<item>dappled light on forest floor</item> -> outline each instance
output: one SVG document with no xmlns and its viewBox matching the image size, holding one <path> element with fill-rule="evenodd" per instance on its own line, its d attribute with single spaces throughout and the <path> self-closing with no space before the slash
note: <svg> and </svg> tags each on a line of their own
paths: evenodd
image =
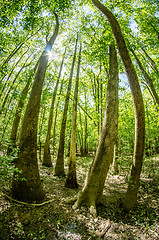
<svg viewBox="0 0 159 240">
<path fill-rule="evenodd" d="M 79 189 L 70 189 L 64 187 L 65 181 L 64 177 L 60 178 L 53 176 L 53 166 L 51 169 L 40 165 L 40 173 L 46 196 L 44 201 L 53 200 L 53 201 L 42 206 L 34 206 L 19 204 L 12 201 L 9 202 L 5 196 L 1 194 L 1 239 L 4 240 L 14 239 L 39 240 L 44 239 L 48 240 L 52 239 L 56 240 L 61 239 L 83 240 L 103 239 L 107 240 L 112 239 L 145 239 L 150 240 L 159 239 L 159 193 L 158 189 L 159 183 L 158 173 L 156 169 L 159 163 L 159 159 L 155 161 L 156 166 L 155 175 L 151 178 L 148 177 L 148 173 L 146 167 L 148 159 L 147 159 L 143 168 L 144 170 L 141 177 L 141 185 L 138 197 L 138 202 L 133 211 L 127 212 L 122 208 L 122 200 L 126 191 L 127 183 L 124 170 L 120 175 L 113 175 L 109 172 L 104 189 L 102 202 L 97 208 L 98 216 L 93 218 L 88 209 L 84 207 L 74 210 L 72 208 L 72 204 L 68 204 L 66 200 L 75 196 L 82 187 L 87 172 L 93 158 L 82 158 L 78 157 L 77 162 L 77 173 L 79 185 Z M 2 181 L 2 190 L 3 194 L 10 195 L 9 188 L 10 178 L 6 181 Z"/>
</svg>

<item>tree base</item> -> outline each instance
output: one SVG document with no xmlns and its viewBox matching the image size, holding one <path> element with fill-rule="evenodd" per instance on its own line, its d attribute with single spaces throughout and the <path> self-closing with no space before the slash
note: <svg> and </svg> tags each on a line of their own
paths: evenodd
<svg viewBox="0 0 159 240">
<path fill-rule="evenodd" d="M 13 177 L 12 185 L 12 189 L 11 190 L 13 198 L 17 199 L 17 200 L 29 203 L 33 202 L 37 202 L 37 203 L 41 202 L 44 198 L 45 197 L 45 193 L 43 190 L 41 182 L 39 178 L 24 179 L 23 181 L 22 176 L 18 176 L 17 177 L 16 172 Z M 17 178 L 21 178 L 22 179 L 17 179 Z M 35 178 L 35 175 L 34 176 Z"/>
<path fill-rule="evenodd" d="M 52 167 L 52 163 L 42 163 L 42 166 L 48 167 Z"/>
<path fill-rule="evenodd" d="M 56 172 L 54 171 L 53 175 L 59 177 L 66 177 L 66 173 L 64 171 L 60 172 Z"/>
<path fill-rule="evenodd" d="M 67 179 L 65 183 L 65 187 L 68 188 L 74 189 L 78 188 L 78 184 L 77 181 L 75 181 L 73 182 Z"/>
<path fill-rule="evenodd" d="M 17 199 L 17 200 L 29 203 L 35 202 L 38 203 L 42 201 L 44 199 L 45 195 L 45 194 L 41 186 L 38 186 L 34 187 L 34 189 L 30 187 L 25 185 L 26 184 L 13 184 L 12 188 L 11 191 L 12 189 L 12 194 L 13 198 Z"/>
</svg>

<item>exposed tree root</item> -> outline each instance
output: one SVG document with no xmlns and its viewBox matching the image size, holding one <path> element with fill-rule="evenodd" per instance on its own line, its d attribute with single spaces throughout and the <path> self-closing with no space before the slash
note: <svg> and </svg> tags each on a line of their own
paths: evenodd
<svg viewBox="0 0 159 240">
<path fill-rule="evenodd" d="M 37 207 L 42 206 L 49 203 L 54 201 L 54 199 L 49 200 L 45 202 L 39 203 L 34 203 L 36 204 L 32 203 L 28 203 L 16 200 L 17 199 L 14 199 L 11 197 L 7 195 L 2 192 L 1 193 L 2 195 L 11 201 L 15 202 L 19 204 L 22 204 L 28 206 L 36 206 Z"/>
<path fill-rule="evenodd" d="M 96 218 L 97 216 L 97 210 L 95 205 L 91 205 L 89 209 L 90 212 L 93 217 Z"/>
<path fill-rule="evenodd" d="M 74 204 L 76 202 L 77 198 L 77 196 L 75 196 L 71 198 L 66 198 L 65 202 L 68 204 Z"/>
</svg>

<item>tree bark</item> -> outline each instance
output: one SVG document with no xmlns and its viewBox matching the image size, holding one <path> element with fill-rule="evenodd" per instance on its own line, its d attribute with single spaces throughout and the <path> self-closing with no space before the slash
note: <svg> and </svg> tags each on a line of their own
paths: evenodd
<svg viewBox="0 0 159 240">
<path fill-rule="evenodd" d="M 110 45 L 110 63 L 109 76 L 107 90 L 107 96 L 105 114 L 102 130 L 99 141 L 97 149 L 96 154 L 91 167 L 86 178 L 84 186 L 78 197 L 78 198 L 74 206 L 75 208 L 81 205 L 85 205 L 89 207 L 93 214 L 96 214 L 96 207 L 101 201 L 102 194 L 109 167 L 113 159 L 113 155 L 114 145 L 116 140 L 117 134 L 117 121 L 118 113 L 117 115 L 118 107 L 118 66 L 116 50 L 114 45 Z"/>
<path fill-rule="evenodd" d="M 64 109 L 62 122 L 61 127 L 60 138 L 59 145 L 58 154 L 55 166 L 54 175 L 59 176 L 65 175 L 64 166 L 64 154 L 65 136 L 66 123 L 67 117 L 67 113 L 69 102 L 71 90 L 72 82 L 73 73 L 75 62 L 76 57 L 76 53 L 77 43 L 78 39 L 76 39 L 75 49 L 74 54 L 72 65 L 72 66 L 69 79 L 68 87 L 66 96 Z"/>
<path fill-rule="evenodd" d="M 61 64 L 59 73 L 56 84 L 53 94 L 52 99 L 52 103 L 51 103 L 49 119 L 48 124 L 47 134 L 44 147 L 44 148 L 43 165 L 49 167 L 53 166 L 52 165 L 50 149 L 50 141 L 51 131 L 53 119 L 54 106 L 57 93 L 58 85 L 59 85 L 59 81 L 61 76 L 62 68 L 63 68 L 64 56 L 63 57 Z M 64 54 L 65 56 L 65 53 Z"/>
<path fill-rule="evenodd" d="M 76 82 L 75 86 L 74 97 L 73 107 L 72 122 L 71 138 L 70 149 L 69 163 L 69 167 L 67 176 L 65 184 L 65 187 L 70 188 L 77 188 L 78 186 L 78 185 L 76 177 L 76 127 L 77 109 L 78 94 L 79 76 L 80 69 L 81 53 L 81 43 L 80 45 L 79 56 L 77 70 Z"/>
<path fill-rule="evenodd" d="M 132 167 L 130 179 L 128 184 L 128 188 L 123 205 L 127 210 L 131 210 L 135 205 L 137 200 L 137 195 L 139 187 L 141 168 L 142 170 L 143 154 L 144 150 L 145 130 L 145 117 L 143 100 L 142 95 L 140 88 L 139 83 L 136 72 L 132 63 L 131 59 L 129 55 L 128 50 L 121 32 L 121 30 L 118 22 L 114 15 L 103 5 L 97 0 L 92 0 L 92 1 L 97 8 L 106 16 L 111 26 L 114 37 L 124 66 L 129 82 L 133 99 L 135 111 L 135 137 L 133 166 Z"/>
<path fill-rule="evenodd" d="M 14 173 L 12 184 L 12 193 L 15 198 L 24 201 L 28 202 L 37 201 L 41 201 L 44 197 L 44 192 L 42 188 L 38 167 L 37 158 L 37 129 L 39 112 L 42 89 L 49 57 L 48 52 L 48 47 L 50 51 L 57 37 L 59 26 L 58 17 L 55 13 L 56 20 L 56 24 L 54 32 L 52 36 L 46 46 L 39 60 L 39 65 L 36 74 L 29 100 L 24 117 L 20 136 L 18 157 L 16 160 L 15 165 L 21 172 Z"/>
</svg>

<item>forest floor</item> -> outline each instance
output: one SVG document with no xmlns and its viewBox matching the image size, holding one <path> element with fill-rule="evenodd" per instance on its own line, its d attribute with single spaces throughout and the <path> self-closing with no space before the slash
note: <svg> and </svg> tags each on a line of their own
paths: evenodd
<svg viewBox="0 0 159 240">
<path fill-rule="evenodd" d="M 159 239 L 159 156 L 147 158 L 144 163 L 141 179 L 141 184 L 138 196 L 138 201 L 136 206 L 133 211 L 125 212 L 121 205 L 122 200 L 124 197 L 127 187 L 127 178 L 126 169 L 120 169 L 120 175 L 112 175 L 111 171 L 109 172 L 103 194 L 103 203 L 97 208 L 98 216 L 95 218 L 91 215 L 88 209 L 84 207 L 76 210 L 73 209 L 71 204 L 68 204 L 66 199 L 74 197 L 82 187 L 90 164 L 93 158 L 89 157 L 84 158 L 78 157 L 77 160 L 77 176 L 79 185 L 79 189 L 69 189 L 64 187 L 65 178 L 58 178 L 53 175 L 53 168 L 48 168 L 40 166 L 40 173 L 46 195 L 45 201 L 53 200 L 42 206 L 33 206 L 21 204 L 9 200 L 4 194 L 9 195 L 9 193 L 11 178 L 2 178 L 1 185 L 1 208 L 0 239 L 3 240 L 8 240 L 12 239 L 16 240 L 20 239 L 33 240 L 40 240 L 44 239 L 49 240 L 67 239 L 78 240 L 86 240 L 101 239 L 108 240 L 113 239 L 118 240 L 130 240 L 137 239 L 150 240 Z"/>
</svg>

